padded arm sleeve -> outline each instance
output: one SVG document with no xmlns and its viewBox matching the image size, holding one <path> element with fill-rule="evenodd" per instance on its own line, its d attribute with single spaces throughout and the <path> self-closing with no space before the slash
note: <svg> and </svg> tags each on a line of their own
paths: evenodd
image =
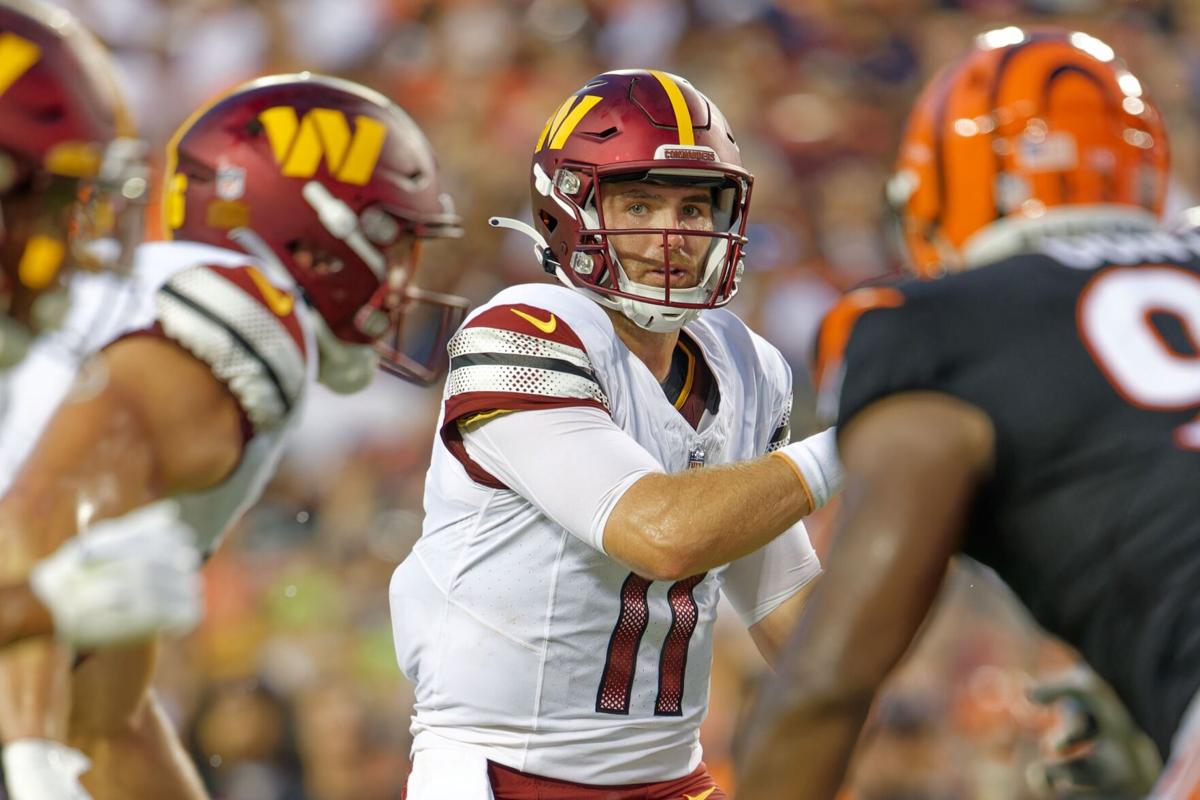
<svg viewBox="0 0 1200 800">
<path fill-rule="evenodd" d="M 469 457 L 579 539 L 603 553 L 603 535 L 607 519 L 624 492 L 645 474 L 664 471 L 655 458 L 615 424 L 605 411 L 589 407 L 567 407 L 509 413 L 461 430 Z"/>
</svg>

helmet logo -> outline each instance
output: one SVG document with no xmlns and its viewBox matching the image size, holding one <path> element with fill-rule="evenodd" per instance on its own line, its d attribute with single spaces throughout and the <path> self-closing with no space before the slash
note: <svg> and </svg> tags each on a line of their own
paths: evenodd
<svg viewBox="0 0 1200 800">
<path fill-rule="evenodd" d="M 36 44 L 10 32 L 0 33 L 0 95 L 4 94 L 11 86 L 17 80 L 37 62 L 40 56 L 40 49 Z"/>
<path fill-rule="evenodd" d="M 222 200 L 229 201 L 241 199 L 245 193 L 246 172 L 244 168 L 233 166 L 221 166 L 216 170 L 214 188 L 216 196 Z"/>
<path fill-rule="evenodd" d="M 594 95 L 586 95 L 581 98 L 573 94 L 561 105 L 554 116 L 548 120 L 540 135 L 534 152 L 541 152 L 549 138 L 548 150 L 559 150 L 563 148 L 570 135 L 591 109 L 601 101 L 602 97 Z"/>
<path fill-rule="evenodd" d="M 186 192 L 188 185 L 188 179 L 186 175 L 181 173 L 175 173 L 170 178 L 167 184 L 167 193 L 164 210 L 164 217 L 170 230 L 176 230 L 184 224 L 186 217 Z"/>
<path fill-rule="evenodd" d="M 355 117 L 353 134 L 346 116 L 339 110 L 320 108 L 311 109 L 299 120 L 295 107 L 277 106 L 261 112 L 258 117 L 265 129 L 277 163 L 285 177 L 311 178 L 324 160 L 330 173 L 339 181 L 360 186 L 369 182 L 381 153 L 387 130 L 384 124 L 370 117 L 361 115 Z"/>
</svg>

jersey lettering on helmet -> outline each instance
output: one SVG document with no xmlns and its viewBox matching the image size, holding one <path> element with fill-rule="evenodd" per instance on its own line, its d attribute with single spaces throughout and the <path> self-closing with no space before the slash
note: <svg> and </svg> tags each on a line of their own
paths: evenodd
<svg viewBox="0 0 1200 800">
<path fill-rule="evenodd" d="M 40 48 L 34 43 L 11 32 L 0 33 L 0 95 L 4 94 L 11 86 L 37 62 L 40 56 Z"/>
<path fill-rule="evenodd" d="M 548 120 L 540 135 L 534 152 L 540 152 L 549 138 L 549 150 L 561 150 L 571 134 L 581 121 L 603 98 L 595 95 L 586 95 L 581 98 L 577 95 L 572 95 L 560 106 L 555 115 Z"/>
<path fill-rule="evenodd" d="M 313 108 L 300 119 L 295 108 L 288 106 L 277 106 L 260 112 L 258 118 L 265 128 L 276 162 L 286 177 L 311 178 L 322 162 L 326 162 L 330 173 L 339 181 L 361 186 L 369 182 L 379 158 L 388 128 L 381 122 L 365 115 L 355 116 L 353 133 L 345 114 L 335 109 Z"/>
</svg>

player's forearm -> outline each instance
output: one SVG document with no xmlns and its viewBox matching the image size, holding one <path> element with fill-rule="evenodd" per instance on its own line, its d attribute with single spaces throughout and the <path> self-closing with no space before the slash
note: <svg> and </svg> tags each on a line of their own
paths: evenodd
<svg viewBox="0 0 1200 800">
<path fill-rule="evenodd" d="M 0 536 L 33 543 L 18 568 L 27 571 L 32 560 L 47 555 L 82 526 L 119 515 L 163 497 L 209 488 L 225 478 L 241 458 L 243 443 L 237 403 L 206 366 L 173 343 L 149 337 L 133 337 L 113 343 L 82 370 L 80 379 L 56 414 L 0 504 Z"/>
<path fill-rule="evenodd" d="M 27 582 L 21 582 L 0 586 L 0 647 L 28 637 L 53 634 L 53 622 L 49 612 L 37 597 Z"/>
<path fill-rule="evenodd" d="M 70 669 L 73 657 L 70 648 L 52 637 L 38 636 L 8 645 L 0 650 L 0 730 L 5 744 L 20 739 L 41 739 L 66 742 L 70 705 Z"/>
<path fill-rule="evenodd" d="M 870 708 L 871 696 L 867 695 L 834 699 L 826 705 L 814 702 L 791 706 L 786 713 L 773 716 L 767 724 L 752 730 L 738 773 L 738 800 L 834 800 L 844 780 L 860 729 Z M 778 696 L 770 695 L 766 703 L 778 702 Z"/>
<path fill-rule="evenodd" d="M 670 475 L 658 473 L 644 476 L 625 492 L 607 521 L 604 540 L 607 553 L 657 580 L 677 580 L 728 563 L 761 548 L 813 509 L 796 473 L 780 458 L 768 457 L 742 463 L 687 471 Z"/>
</svg>

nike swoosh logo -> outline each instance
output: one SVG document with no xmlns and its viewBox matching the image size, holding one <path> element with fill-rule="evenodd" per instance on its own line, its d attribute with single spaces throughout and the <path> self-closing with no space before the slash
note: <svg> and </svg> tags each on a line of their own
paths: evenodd
<svg viewBox="0 0 1200 800">
<path fill-rule="evenodd" d="M 555 315 L 551 313 L 549 319 L 544 321 L 523 312 L 514 308 L 511 311 L 516 315 L 527 321 L 540 331 L 546 334 L 551 334 L 556 330 L 557 322 Z"/>
<path fill-rule="evenodd" d="M 268 308 L 279 317 L 285 317 L 292 312 L 294 305 L 294 298 L 288 293 L 277 288 L 266 279 L 257 269 L 250 267 L 248 271 L 249 276 L 259 291 Z"/>
<path fill-rule="evenodd" d="M 710 796 L 715 791 L 716 787 L 714 786 L 695 796 L 685 794 L 684 800 L 704 800 Z"/>
</svg>

